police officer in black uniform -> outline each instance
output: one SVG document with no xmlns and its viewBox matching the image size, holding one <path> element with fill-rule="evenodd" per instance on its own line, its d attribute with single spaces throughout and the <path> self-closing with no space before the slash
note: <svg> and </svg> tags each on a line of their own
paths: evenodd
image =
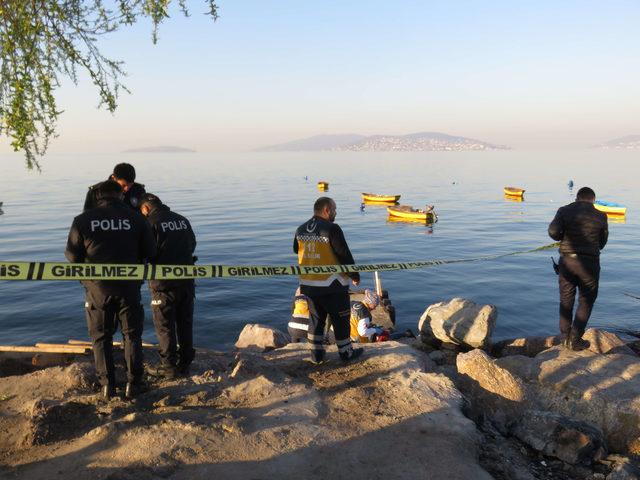
<svg viewBox="0 0 640 480">
<path fill-rule="evenodd" d="M 194 358 L 195 352 L 193 345 L 193 314 L 195 291 L 194 279 L 149 281 L 152 299 L 152 309 L 154 325 L 159 342 L 161 363 L 157 373 L 166 378 L 175 378 L 178 373 L 184 375 L 188 374 L 190 365 Z M 183 265 L 193 265 L 195 259 L 193 255 L 196 245 L 196 238 L 189 221 L 184 217 L 172 211 L 155 195 L 148 193 L 142 197 L 140 204 L 141 213 L 145 215 L 152 229 L 158 252 L 150 261 L 156 264 Z"/>
<path fill-rule="evenodd" d="M 89 333 L 92 339 L 97 374 L 102 387 L 102 396 L 107 400 L 115 394 L 115 380 L 112 350 L 112 339 L 119 323 L 123 336 L 127 371 L 126 398 L 132 398 L 141 390 L 143 373 L 142 335 L 144 315 L 140 293 L 141 281 L 106 280 L 102 281 L 82 281 L 86 291 L 86 315 Z M 140 264 L 157 253 L 150 227 L 142 216 L 134 211 L 122 201 L 123 195 L 121 186 L 115 180 L 108 180 L 95 187 L 97 206 L 75 217 L 69 233 L 65 256 L 72 263 L 85 263 Z"/>
<path fill-rule="evenodd" d="M 115 166 L 112 175 L 108 178 L 115 181 L 122 187 L 124 194 L 124 203 L 136 211 L 139 207 L 139 202 L 141 198 L 145 193 L 145 189 L 144 185 L 135 182 L 136 175 L 135 168 L 131 165 L 127 163 L 120 163 Z M 96 207 L 98 202 L 96 189 L 102 182 L 90 187 L 85 199 L 83 211 L 86 211 Z"/>
<path fill-rule="evenodd" d="M 576 201 L 559 209 L 549 226 L 548 233 L 555 240 L 560 241 L 559 283 L 560 295 L 560 330 L 564 337 L 564 343 L 567 348 L 574 350 L 580 350 L 589 346 L 582 338 L 598 293 L 600 266 L 599 256 L 608 239 L 608 223 L 606 214 L 594 208 L 595 193 L 590 187 L 583 187 L 577 192 Z M 577 287 L 579 294 L 578 306 L 572 322 L 573 309 Z"/>
</svg>

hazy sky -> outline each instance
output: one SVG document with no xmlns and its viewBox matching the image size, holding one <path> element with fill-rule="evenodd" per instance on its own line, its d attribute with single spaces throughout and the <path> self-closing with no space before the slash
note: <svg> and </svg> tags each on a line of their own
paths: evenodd
<svg viewBox="0 0 640 480">
<path fill-rule="evenodd" d="M 570 147 L 588 145 L 619 136 L 640 133 L 640 3 L 636 1 L 490 1 L 364 0 L 311 2 L 299 0 L 219 0 L 221 18 L 215 24 L 202 14 L 204 2 L 188 0 L 193 15 L 187 19 L 175 15 L 161 27 L 159 44 L 151 44 L 149 23 L 143 23 L 103 40 L 102 46 L 111 56 L 125 61 L 131 95 L 123 94 L 115 116 L 97 108 L 97 93 L 85 79 L 78 87 L 68 84 L 59 92 L 60 107 L 65 109 L 51 153 L 116 152 L 126 148 L 165 144 L 189 147 L 202 151 L 243 150 L 322 133 L 401 133 L 440 131 L 523 148 Z"/>
</svg>

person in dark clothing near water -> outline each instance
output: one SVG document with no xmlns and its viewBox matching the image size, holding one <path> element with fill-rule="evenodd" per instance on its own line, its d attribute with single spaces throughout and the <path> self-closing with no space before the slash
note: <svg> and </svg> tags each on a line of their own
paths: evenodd
<svg viewBox="0 0 640 480">
<path fill-rule="evenodd" d="M 608 223 L 606 214 L 597 210 L 593 205 L 596 198 L 595 193 L 590 187 L 583 187 L 577 192 L 576 201 L 568 205 L 559 208 L 548 229 L 549 236 L 560 243 L 560 259 L 558 267 L 560 298 L 560 330 L 564 338 L 564 345 L 573 350 L 580 350 L 589 346 L 582 338 L 598 293 L 600 269 L 599 257 L 608 240 Z M 576 289 L 579 293 L 578 307 L 572 320 Z"/>
<path fill-rule="evenodd" d="M 135 182 L 136 175 L 135 168 L 131 165 L 127 163 L 120 163 L 115 166 L 112 175 L 108 178 L 115 181 L 121 186 L 124 193 L 124 203 L 136 211 L 139 207 L 140 198 L 145 194 L 145 189 L 144 185 Z M 89 187 L 85 200 L 83 211 L 86 211 L 96 207 L 98 202 L 96 189 L 102 182 Z"/>
<path fill-rule="evenodd" d="M 311 345 L 311 361 L 317 364 L 324 362 L 325 352 L 324 344 L 326 316 L 329 314 L 333 327 L 340 357 L 346 362 L 359 357 L 363 352 L 362 348 L 353 349 L 350 337 L 350 324 L 349 279 L 356 285 L 361 281 L 358 273 L 343 273 L 338 270 L 328 272 L 322 271 L 314 275 L 305 272 L 313 272 L 314 267 L 324 265 L 355 264 L 341 228 L 334 222 L 337 210 L 336 204 L 330 197 L 321 197 L 315 201 L 313 217 L 299 227 L 296 231 L 293 243 L 293 251 L 298 254 L 298 262 L 302 271 L 300 277 L 300 293 L 309 297 L 314 304 L 317 314 L 311 318 L 308 334 L 308 340 Z"/>
<path fill-rule="evenodd" d="M 112 340 L 119 324 L 123 335 L 125 360 L 127 365 L 127 382 L 124 397 L 133 398 L 142 388 L 143 365 L 142 336 L 144 316 L 140 293 L 141 281 L 112 280 L 106 281 L 87 280 L 82 282 L 85 288 L 85 310 L 89 333 L 92 339 L 96 370 L 102 389 L 103 398 L 110 399 L 115 393 L 115 375 Z M 151 229 L 143 217 L 124 204 L 121 185 L 112 180 L 107 180 L 95 188 L 97 206 L 75 217 L 69 233 L 65 255 L 71 263 L 140 264 L 156 254 L 156 248 Z"/>
<path fill-rule="evenodd" d="M 166 378 L 175 378 L 178 374 L 187 375 L 195 354 L 193 346 L 193 315 L 195 291 L 194 279 L 184 280 L 150 280 L 149 285 L 152 299 L 151 303 L 154 324 L 159 343 L 159 353 L 161 361 L 157 374 Z M 189 221 L 184 217 L 172 211 L 155 195 L 148 193 L 141 198 L 140 211 L 147 219 L 152 229 L 157 249 L 156 255 L 149 260 L 154 264 L 179 265 L 193 265 L 195 258 L 193 254 L 196 247 L 196 238 Z"/>
</svg>

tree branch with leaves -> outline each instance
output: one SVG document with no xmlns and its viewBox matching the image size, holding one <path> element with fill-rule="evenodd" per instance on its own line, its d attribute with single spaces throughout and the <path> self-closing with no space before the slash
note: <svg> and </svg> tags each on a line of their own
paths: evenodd
<svg viewBox="0 0 640 480">
<path fill-rule="evenodd" d="M 56 135 L 56 124 L 61 111 L 57 108 L 55 94 L 63 79 L 69 79 L 77 85 L 79 72 L 85 72 L 99 92 L 99 106 L 113 113 L 117 108 L 120 92 L 128 91 L 122 80 L 126 75 L 123 62 L 105 57 L 97 46 L 100 37 L 134 24 L 143 17 L 152 21 L 152 42 L 157 43 L 159 25 L 169 17 L 169 9 L 173 2 L 182 14 L 189 16 L 186 0 L 0 0 L 0 142 L 7 138 L 14 151 L 24 151 L 27 168 L 40 168 L 39 159 L 46 153 L 49 143 Z M 215 0 L 205 0 L 206 14 L 214 20 L 218 19 L 218 7 Z"/>
</svg>

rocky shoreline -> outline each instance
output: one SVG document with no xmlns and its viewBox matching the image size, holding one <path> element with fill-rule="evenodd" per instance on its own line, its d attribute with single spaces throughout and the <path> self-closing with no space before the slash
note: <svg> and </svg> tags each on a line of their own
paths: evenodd
<svg viewBox="0 0 640 480">
<path fill-rule="evenodd" d="M 56 365 L 21 374 L 0 361 L 0 479 L 19 478 L 40 479 L 71 476 L 77 479 L 323 478 L 536 479 L 571 479 L 614 480 L 640 478 L 637 457 L 640 452 L 640 366 L 636 344 L 628 344 L 610 332 L 588 331 L 589 350 L 574 352 L 560 347 L 558 337 L 519 339 L 492 344 L 490 336 L 497 317 L 496 308 L 456 299 L 429 308 L 420 322 L 421 338 L 364 345 L 364 360 L 350 364 L 341 363 L 334 347 L 329 347 L 328 362 L 318 367 L 310 363 L 305 345 L 270 346 L 264 334 L 253 346 L 245 334 L 244 348 L 231 352 L 199 351 L 190 376 L 169 381 L 150 377 L 150 390 L 130 403 L 118 398 L 105 404 L 95 393 L 94 369 L 89 358 L 77 358 L 71 365 Z M 156 355 L 147 354 L 150 369 Z M 271 333 L 271 338 L 281 344 L 281 336 Z"/>
</svg>

